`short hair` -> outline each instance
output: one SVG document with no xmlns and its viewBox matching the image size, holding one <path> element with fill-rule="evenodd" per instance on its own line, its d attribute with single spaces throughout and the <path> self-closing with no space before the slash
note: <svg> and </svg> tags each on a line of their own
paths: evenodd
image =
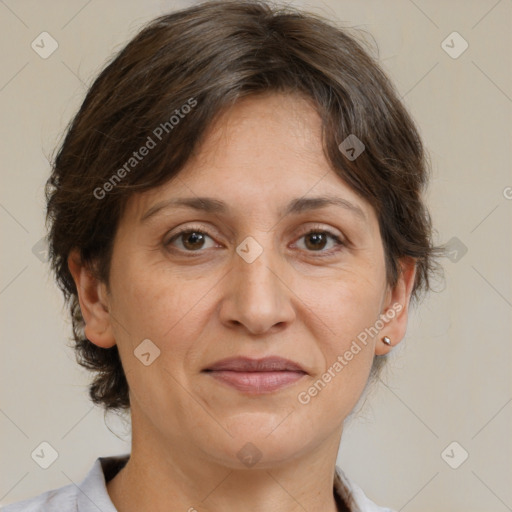
<svg viewBox="0 0 512 512">
<path fill-rule="evenodd" d="M 415 300 L 430 287 L 429 280 L 436 269 L 435 255 L 442 250 L 433 245 L 431 219 L 421 195 L 428 182 L 429 166 L 418 131 L 390 81 L 375 60 L 355 37 L 322 17 L 287 6 L 272 6 L 264 1 L 210 1 L 158 17 L 146 25 L 103 69 L 88 91 L 80 109 L 69 126 L 52 165 L 52 172 L 46 186 L 48 237 L 50 264 L 70 310 L 77 362 L 95 373 L 88 393 L 93 402 L 107 409 L 129 409 L 129 389 L 117 348 L 99 348 L 86 338 L 77 292 L 67 261 L 71 250 L 78 250 L 82 259 L 108 287 L 114 236 L 129 196 L 164 184 L 182 169 L 213 120 L 242 97 L 268 93 L 298 94 L 310 100 L 321 118 L 323 152 L 335 171 L 357 194 L 369 201 L 377 213 L 384 250 L 388 285 L 395 285 L 400 273 L 399 259 L 407 256 L 416 259 L 416 275 L 411 298 Z M 364 145 L 364 150 L 355 160 L 339 149 L 348 136 L 356 136 Z M 131 160 L 134 151 L 151 142 L 156 143 L 142 160 Z M 375 356 L 372 375 L 377 372 L 385 356 Z"/>
</svg>

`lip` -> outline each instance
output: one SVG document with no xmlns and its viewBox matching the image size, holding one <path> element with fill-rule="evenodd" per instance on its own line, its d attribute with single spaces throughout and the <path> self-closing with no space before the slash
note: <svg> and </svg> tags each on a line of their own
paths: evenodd
<svg viewBox="0 0 512 512">
<path fill-rule="evenodd" d="M 251 394 L 259 394 L 268 393 L 282 389 L 291 385 L 304 377 L 307 373 L 299 364 L 287 359 L 275 356 L 258 359 L 253 359 L 245 357 L 234 357 L 221 360 L 202 370 L 215 379 L 224 383 L 240 391 Z"/>
</svg>

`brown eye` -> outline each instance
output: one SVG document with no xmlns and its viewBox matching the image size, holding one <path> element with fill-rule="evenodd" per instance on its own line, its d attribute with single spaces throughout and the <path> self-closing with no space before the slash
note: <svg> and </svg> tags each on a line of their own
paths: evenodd
<svg viewBox="0 0 512 512">
<path fill-rule="evenodd" d="M 310 250 L 320 250 L 324 248 L 327 242 L 327 237 L 325 233 L 321 232 L 312 232 L 305 235 L 306 244 L 305 242 L 306 247 Z"/>
<path fill-rule="evenodd" d="M 186 252 L 192 252 L 215 246 L 212 242 L 210 246 L 206 246 L 208 238 L 213 241 L 209 235 L 201 231 L 193 229 L 188 229 L 180 232 L 173 236 L 165 245 L 174 245 L 179 249 Z"/>
<path fill-rule="evenodd" d="M 191 232 L 186 232 L 181 235 L 184 247 L 189 250 L 195 250 L 200 249 L 204 245 L 205 237 L 203 233 L 193 231 Z"/>
<path fill-rule="evenodd" d="M 296 245 L 307 252 L 312 253 L 317 253 L 316 257 L 329 256 L 336 252 L 344 244 L 340 238 L 335 234 L 325 230 L 313 229 L 301 236 Z M 304 242 L 300 241 L 304 240 Z"/>
</svg>

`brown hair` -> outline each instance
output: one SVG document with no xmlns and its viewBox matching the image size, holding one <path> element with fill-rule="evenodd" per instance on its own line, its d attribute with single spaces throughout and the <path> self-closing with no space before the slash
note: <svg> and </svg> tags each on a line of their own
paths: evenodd
<svg viewBox="0 0 512 512">
<path fill-rule="evenodd" d="M 71 123 L 53 164 L 53 169 L 46 188 L 50 262 L 70 308 L 77 359 L 81 365 L 96 372 L 89 391 L 92 400 L 108 409 L 129 409 L 128 386 L 116 347 L 101 349 L 86 338 L 76 287 L 67 265 L 68 255 L 73 248 L 107 286 L 111 252 L 118 223 L 130 195 L 162 185 L 180 171 L 212 121 L 221 111 L 245 96 L 272 92 L 297 93 L 311 100 L 321 117 L 325 156 L 341 178 L 376 209 L 385 251 L 388 283 L 394 286 L 400 273 L 399 258 L 407 256 L 417 259 L 417 272 L 412 298 L 429 289 L 429 279 L 437 267 L 435 256 L 442 248 L 433 246 L 431 220 L 421 196 L 428 179 L 428 167 L 418 132 L 385 74 L 356 38 L 321 17 L 286 7 L 273 7 L 262 1 L 209 1 L 153 20 L 118 53 L 93 82 L 81 107 Z M 366 149 L 352 161 L 338 147 L 350 135 L 356 135 Z M 143 158 L 136 160 L 133 153 L 151 141 L 155 143 Z M 373 371 L 377 371 L 385 356 L 375 356 Z"/>
</svg>

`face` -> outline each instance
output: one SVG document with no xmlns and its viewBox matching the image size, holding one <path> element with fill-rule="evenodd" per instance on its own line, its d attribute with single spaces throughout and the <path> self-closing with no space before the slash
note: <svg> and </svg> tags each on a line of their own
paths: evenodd
<svg viewBox="0 0 512 512">
<path fill-rule="evenodd" d="M 96 315 L 81 296 L 87 337 L 101 346 L 117 343 L 129 384 L 134 437 L 150 432 L 152 442 L 231 467 L 240 467 L 243 451 L 257 453 L 262 466 L 270 466 L 330 444 L 337 447 L 343 422 L 358 400 L 366 384 L 374 355 L 386 351 L 379 340 L 384 335 L 400 337 L 410 282 L 391 290 L 386 283 L 384 251 L 375 212 L 371 206 L 348 187 L 329 165 L 321 149 L 321 120 L 310 103 L 296 96 L 270 95 L 246 98 L 219 117 L 206 136 L 204 143 L 176 178 L 161 187 L 131 198 L 115 236 L 109 287 L 98 295 L 104 304 L 103 312 Z M 377 322 L 384 313 L 388 322 Z M 395 307 L 401 301 L 401 315 Z"/>
</svg>

